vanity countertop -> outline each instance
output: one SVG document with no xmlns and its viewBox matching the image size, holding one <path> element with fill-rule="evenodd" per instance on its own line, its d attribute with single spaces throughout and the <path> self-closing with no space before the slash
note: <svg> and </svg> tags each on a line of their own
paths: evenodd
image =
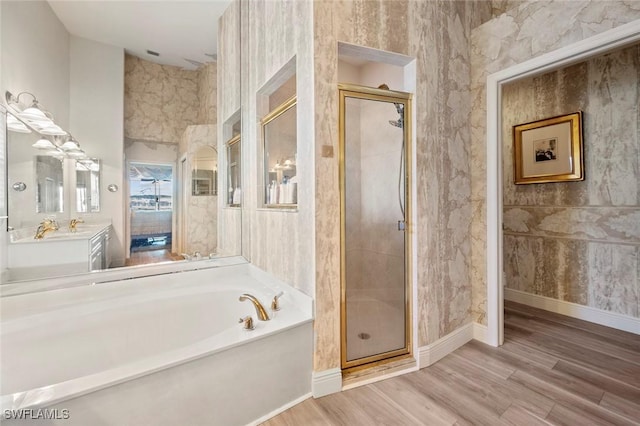
<svg viewBox="0 0 640 426">
<path fill-rule="evenodd" d="M 22 228 L 10 232 L 10 243 L 15 244 L 40 244 L 46 242 L 52 242 L 78 240 L 89 240 L 112 225 L 110 223 L 90 224 L 81 223 L 77 225 L 76 232 L 69 231 L 67 227 L 60 224 L 60 230 L 46 233 L 43 239 L 37 240 L 34 237 L 36 228 Z"/>
</svg>

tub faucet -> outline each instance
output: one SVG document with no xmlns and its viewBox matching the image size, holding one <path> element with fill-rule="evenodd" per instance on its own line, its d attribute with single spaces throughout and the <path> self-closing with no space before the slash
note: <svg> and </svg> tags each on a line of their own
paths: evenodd
<svg viewBox="0 0 640 426">
<path fill-rule="evenodd" d="M 79 218 L 73 218 L 75 219 L 71 219 L 69 223 L 69 231 L 75 233 L 77 230 L 77 225 L 80 223 L 84 223 L 84 220 L 83 220 Z"/>
<path fill-rule="evenodd" d="M 55 219 L 48 218 L 41 222 L 38 227 L 34 239 L 40 240 L 44 238 L 45 234 L 50 231 L 58 231 L 59 227 Z"/>
<path fill-rule="evenodd" d="M 247 300 L 250 300 L 253 304 L 256 310 L 257 315 L 259 320 L 266 321 L 271 320 L 267 312 L 263 306 L 257 298 L 249 294 L 245 293 L 240 296 L 239 299 L 240 302 Z"/>
</svg>

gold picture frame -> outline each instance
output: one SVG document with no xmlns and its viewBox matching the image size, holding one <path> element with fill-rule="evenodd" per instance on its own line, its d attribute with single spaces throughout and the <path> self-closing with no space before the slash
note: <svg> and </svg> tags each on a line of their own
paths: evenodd
<svg viewBox="0 0 640 426">
<path fill-rule="evenodd" d="M 582 136 L 582 111 L 573 113 L 513 126 L 514 158 L 514 184 L 522 184 L 579 181 L 584 180 L 584 162 Z"/>
</svg>

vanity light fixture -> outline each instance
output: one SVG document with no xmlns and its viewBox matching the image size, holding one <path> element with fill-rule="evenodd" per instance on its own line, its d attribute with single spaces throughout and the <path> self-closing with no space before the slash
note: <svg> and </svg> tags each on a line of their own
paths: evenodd
<svg viewBox="0 0 640 426">
<path fill-rule="evenodd" d="M 44 138 L 41 138 L 35 143 L 31 146 L 37 149 L 46 150 L 56 150 L 57 147 L 49 140 Z"/>
<path fill-rule="evenodd" d="M 31 130 L 22 122 L 16 118 L 13 114 L 9 113 L 7 115 L 7 126 L 8 130 L 15 132 L 22 133 L 31 133 Z"/>
<path fill-rule="evenodd" d="M 68 152 L 79 151 L 80 149 L 79 143 L 70 135 L 69 139 L 60 146 L 61 149 Z"/>
<path fill-rule="evenodd" d="M 29 92 L 20 92 L 16 97 L 10 92 L 6 90 L 5 97 L 7 104 L 11 111 L 7 116 L 7 126 L 8 130 L 30 134 L 31 130 L 48 137 L 41 138 L 31 146 L 40 150 L 46 151 L 45 154 L 60 158 L 67 157 L 75 159 L 82 159 L 87 157 L 84 151 L 80 149 L 79 143 L 66 131 L 54 122 L 52 114 L 42 109 L 35 95 Z M 24 102 L 23 97 L 27 95 L 31 97 L 30 103 Z"/>
<path fill-rule="evenodd" d="M 52 123 L 52 124 L 45 126 L 47 127 L 42 127 L 39 131 L 39 133 L 46 135 L 64 136 L 68 133 L 58 126 Z"/>
<path fill-rule="evenodd" d="M 34 123 L 32 124 L 43 126 L 53 124 L 53 118 L 51 114 L 40 107 L 37 98 L 31 92 L 20 92 L 16 97 L 10 92 L 6 90 L 5 97 L 8 106 L 12 107 L 17 112 L 16 116 L 29 124 Z M 31 102 L 29 106 L 25 108 L 20 107 L 22 106 L 21 98 L 24 94 L 32 97 Z"/>
</svg>

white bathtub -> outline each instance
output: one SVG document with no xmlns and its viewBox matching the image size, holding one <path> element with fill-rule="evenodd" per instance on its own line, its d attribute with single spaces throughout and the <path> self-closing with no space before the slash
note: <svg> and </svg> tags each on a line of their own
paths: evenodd
<svg viewBox="0 0 640 426">
<path fill-rule="evenodd" d="M 0 380 L 2 410 L 46 408 L 68 411 L 70 418 L 58 420 L 62 424 L 247 424 L 295 400 L 306 397 L 310 391 L 312 360 L 312 306 L 310 298 L 247 264 L 36 293 L 2 298 Z M 286 292 L 281 299 L 282 309 L 274 314 L 272 321 L 258 322 L 253 303 L 237 301 L 240 294 L 247 292 L 257 296 L 268 309 L 271 298 L 280 291 Z M 252 314 L 256 324 L 255 331 L 244 331 L 237 319 Z"/>
</svg>

